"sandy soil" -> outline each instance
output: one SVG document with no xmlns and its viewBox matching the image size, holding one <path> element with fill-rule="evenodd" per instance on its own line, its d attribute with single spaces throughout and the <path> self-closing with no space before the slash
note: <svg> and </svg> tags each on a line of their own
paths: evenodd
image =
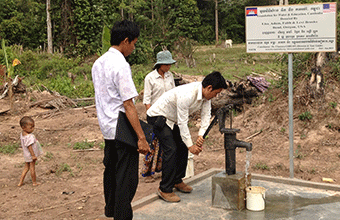
<svg viewBox="0 0 340 220">
<path fill-rule="evenodd" d="M 43 146 L 44 156 L 40 157 L 36 166 L 37 180 L 42 184 L 33 188 L 29 173 L 22 187 L 17 187 L 24 164 L 21 149 L 14 155 L 0 154 L 1 163 L 0 168 L 0 219 L 95 219 L 103 213 L 104 204 L 102 178 L 104 168 L 102 163 L 103 155 L 100 145 L 103 141 L 99 128 L 94 107 L 86 108 L 67 108 L 57 111 L 36 107 L 28 108 L 25 96 L 18 93 L 15 98 L 16 111 L 0 114 L 0 146 L 21 142 L 19 138 L 20 131 L 19 120 L 24 115 L 29 115 L 34 117 L 36 124 L 36 129 L 34 133 Z M 323 177 L 334 179 L 333 184 L 337 184 L 340 179 L 340 97 L 339 82 L 334 80 L 328 80 L 325 89 L 325 95 L 321 98 L 311 98 L 306 87 L 306 80 L 302 80 L 294 92 L 294 178 L 318 182 L 322 182 Z M 233 127 L 241 130 L 237 135 L 237 139 L 251 141 L 253 145 L 252 157 L 250 164 L 250 172 L 276 176 L 289 177 L 288 99 L 287 94 L 277 90 L 272 90 L 256 100 L 250 105 L 244 106 L 244 111 L 237 113 L 233 120 Z M 194 158 L 195 175 L 211 168 L 219 168 L 224 169 L 225 165 L 223 142 L 223 138 L 216 125 L 211 131 L 204 145 L 204 151 Z M 159 183 L 159 177 L 154 183 L 146 183 L 144 178 L 140 176 L 139 186 L 134 200 L 137 200 L 156 191 Z M 74 143 L 86 141 L 95 142 L 94 151 L 76 151 L 72 148 Z M 237 149 L 237 171 L 244 172 L 245 166 L 246 153 L 244 149 Z M 196 120 L 190 120 L 190 129 L 195 140 L 198 129 Z M 308 111 L 312 114 L 312 119 L 303 121 L 299 119 L 299 115 Z M 139 101 L 136 105 L 142 119 L 145 119 L 145 110 Z M 0 103 L 0 112 L 8 107 L 8 99 L 2 99 Z M 338 103 L 334 109 L 330 103 Z M 139 162 L 142 164 L 142 154 Z"/>
</svg>

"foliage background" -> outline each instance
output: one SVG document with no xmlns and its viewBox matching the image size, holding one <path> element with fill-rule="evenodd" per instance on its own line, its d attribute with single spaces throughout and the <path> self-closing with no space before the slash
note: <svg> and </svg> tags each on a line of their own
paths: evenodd
<svg viewBox="0 0 340 220">
<path fill-rule="evenodd" d="M 165 47 L 171 50 L 174 43 L 179 37 L 188 38 L 196 41 L 201 45 L 215 44 L 215 0 L 98 0 L 52 0 L 51 5 L 51 14 L 54 50 L 61 52 L 69 57 L 80 56 L 85 57 L 100 52 L 103 29 L 105 25 L 110 28 L 115 21 L 125 19 L 134 20 L 140 25 L 142 33 L 141 38 L 143 43 L 140 45 L 143 52 L 154 53 L 148 55 L 151 57 Z M 6 45 L 21 45 L 25 48 L 45 50 L 47 44 L 46 23 L 46 0 L 1 0 L 0 5 L 0 38 L 6 39 Z M 219 39 L 231 39 L 237 43 L 245 43 L 245 22 L 244 7 L 249 6 L 277 5 L 279 0 L 223 0 L 218 2 Z M 313 3 L 313 0 L 290 0 L 289 4 Z M 147 58 L 134 60 L 142 64 Z M 322 0 L 319 2 L 329 2 L 326 0 Z M 144 51 L 146 48 L 151 49 Z"/>
<path fill-rule="evenodd" d="M 134 76 L 138 89 L 142 89 L 143 80 L 145 76 L 151 69 L 157 53 L 167 47 L 173 54 L 174 58 L 178 60 L 177 71 L 188 74 L 206 74 L 210 71 L 215 70 L 224 71 L 223 65 L 235 65 L 234 69 L 237 74 L 244 76 L 250 73 L 239 69 L 241 68 L 228 60 L 235 59 L 217 48 L 209 51 L 220 57 L 215 62 L 211 62 L 211 56 L 197 51 L 198 46 L 215 45 L 215 0 L 72 0 L 51 0 L 51 13 L 54 54 L 46 54 L 47 41 L 46 14 L 46 0 L 0 0 L 0 40 L 5 39 L 8 60 L 19 59 L 22 64 L 15 67 L 15 74 L 26 77 L 25 79 L 31 86 L 40 81 L 52 90 L 56 90 L 73 97 L 86 96 L 93 96 L 91 81 L 91 65 L 98 56 L 106 51 L 109 32 L 110 28 L 114 22 L 124 19 L 132 20 L 138 23 L 141 29 L 141 35 L 137 43 L 134 53 L 127 58 L 133 69 Z M 280 0 L 220 0 L 218 4 L 218 21 L 220 45 L 223 39 L 231 39 L 236 43 L 243 44 L 245 40 L 245 7 L 254 6 L 277 5 Z M 298 69 L 297 74 L 308 71 L 308 65 L 314 56 L 310 53 L 296 55 L 294 70 Z M 257 59 L 254 55 L 232 50 L 241 61 Z M 340 62 L 336 60 L 330 64 L 334 75 L 339 77 Z M 338 17 L 337 21 L 338 45 L 340 41 L 340 4 L 338 4 Z M 290 0 L 288 4 L 315 3 L 311 0 Z M 185 66 L 184 57 L 191 55 L 190 65 Z M 0 49 L 0 64 L 5 64 L 3 53 Z M 283 66 L 286 61 L 284 56 L 279 59 Z M 232 73 L 225 73 L 227 77 L 232 77 Z M 70 73 L 74 75 L 75 79 L 68 77 Z M 187 48 L 180 48 L 180 45 L 188 45 Z M 324 0 L 318 2 L 330 2 Z"/>
</svg>

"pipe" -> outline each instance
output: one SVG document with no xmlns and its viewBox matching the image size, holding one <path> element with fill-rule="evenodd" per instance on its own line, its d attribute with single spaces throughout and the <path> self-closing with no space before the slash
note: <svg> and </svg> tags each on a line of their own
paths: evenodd
<svg viewBox="0 0 340 220">
<path fill-rule="evenodd" d="M 235 139 L 237 140 L 233 140 L 234 143 L 232 144 L 236 147 L 234 148 L 238 147 L 242 148 L 246 148 L 246 151 L 252 151 L 252 144 L 247 142 L 242 141 Z"/>
</svg>

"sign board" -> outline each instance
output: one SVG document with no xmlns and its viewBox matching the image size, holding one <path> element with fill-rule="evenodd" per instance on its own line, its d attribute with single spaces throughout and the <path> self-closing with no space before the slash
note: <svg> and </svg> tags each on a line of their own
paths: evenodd
<svg viewBox="0 0 340 220">
<path fill-rule="evenodd" d="M 337 6 L 335 2 L 328 3 L 306 4 L 297 5 L 245 7 L 246 25 L 246 45 L 248 53 L 279 52 L 330 52 L 337 51 L 336 42 L 336 10 Z"/>
</svg>

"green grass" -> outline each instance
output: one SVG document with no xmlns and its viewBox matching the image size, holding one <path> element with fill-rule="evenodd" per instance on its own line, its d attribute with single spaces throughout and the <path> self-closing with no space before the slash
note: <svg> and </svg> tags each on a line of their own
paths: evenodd
<svg viewBox="0 0 340 220">
<path fill-rule="evenodd" d="M 336 108 L 337 104 L 336 102 L 330 102 L 329 104 L 331 108 L 334 108 L 332 109 Z"/>
<path fill-rule="evenodd" d="M 82 142 L 77 142 L 73 145 L 73 149 L 76 150 L 81 150 L 93 148 L 94 144 L 94 142 L 87 142 L 87 140 L 86 140 Z"/>
<path fill-rule="evenodd" d="M 235 45 L 233 48 L 217 48 L 213 46 L 200 46 L 194 54 L 193 56 L 196 62 L 196 68 L 190 68 L 186 66 L 185 60 L 177 60 L 178 64 L 177 68 L 174 64 L 169 71 L 174 71 L 182 74 L 191 75 L 207 75 L 213 71 L 217 71 L 221 72 L 223 76 L 227 79 L 234 81 L 239 80 L 236 76 L 244 78 L 244 79 L 253 72 L 261 74 L 268 71 L 268 70 L 273 69 L 280 73 L 282 67 L 275 62 L 276 56 L 278 55 L 272 54 L 247 54 L 245 44 Z M 215 54 L 215 60 L 214 62 L 213 55 Z M 256 61 L 254 66 L 253 61 Z"/>
<path fill-rule="evenodd" d="M 99 148 L 103 150 L 105 147 L 105 142 L 101 142 L 99 145 Z"/>
<path fill-rule="evenodd" d="M 60 54 L 51 54 L 43 53 L 39 54 L 32 51 L 25 51 L 22 53 L 14 55 L 23 63 L 17 66 L 13 75 L 26 76 L 23 80 L 24 84 L 31 90 L 46 90 L 55 91 L 62 95 L 72 98 L 94 97 L 94 90 L 92 82 L 91 71 L 94 59 L 82 60 L 79 58 L 68 59 Z M 244 79 L 253 72 L 262 74 L 270 70 L 279 73 L 286 69 L 284 62 L 279 62 L 277 58 L 280 55 L 267 53 L 261 54 L 247 54 L 245 44 L 236 44 L 231 48 L 223 48 L 212 46 L 198 46 L 192 57 L 195 59 L 196 66 L 192 68 L 187 66 L 185 60 L 177 56 L 173 53 L 174 58 L 178 62 L 171 67 L 170 71 L 186 75 L 201 75 L 205 76 L 213 71 L 219 71 L 227 79 L 233 81 L 239 81 L 239 77 Z M 152 71 L 154 63 L 151 61 L 148 63 L 131 66 L 133 79 L 138 92 L 142 91 L 144 86 L 144 79 L 147 74 Z M 68 77 L 68 72 L 75 76 L 74 80 Z M 80 103 L 80 105 L 87 105 L 87 103 Z M 215 53 L 215 60 L 212 58 Z"/>
<path fill-rule="evenodd" d="M 295 153 L 294 157 L 298 159 L 302 159 L 307 155 L 303 154 L 300 150 L 301 150 L 301 145 L 298 145 L 296 151 L 295 149 Z"/>
<path fill-rule="evenodd" d="M 54 158 L 54 154 L 48 151 L 47 151 L 44 157 L 43 158 L 44 161 L 48 161 Z"/>
<path fill-rule="evenodd" d="M 259 170 L 270 170 L 270 169 L 266 164 L 262 163 L 259 163 L 255 164 L 256 165 L 252 168 Z"/>
<path fill-rule="evenodd" d="M 59 176 L 64 172 L 69 172 L 71 176 L 74 176 L 73 172 L 70 166 L 66 163 L 63 163 L 59 165 L 57 171 L 56 170 L 56 175 Z"/>
<path fill-rule="evenodd" d="M 19 144 L 15 143 L 13 144 L 12 144 L 0 146 L 0 153 L 7 154 L 15 154 L 17 151 L 19 147 Z"/>
</svg>

